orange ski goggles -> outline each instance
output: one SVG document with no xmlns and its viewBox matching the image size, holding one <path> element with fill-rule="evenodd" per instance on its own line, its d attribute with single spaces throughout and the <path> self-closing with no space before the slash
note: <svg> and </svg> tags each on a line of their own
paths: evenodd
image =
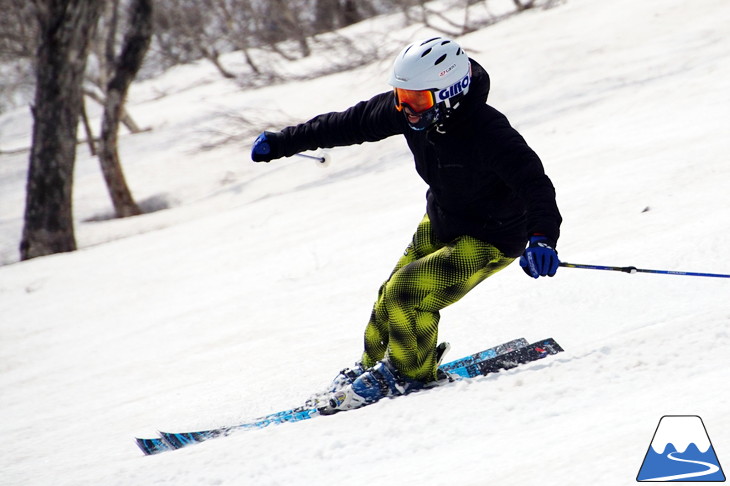
<svg viewBox="0 0 730 486">
<path fill-rule="evenodd" d="M 395 106 L 398 111 L 402 111 L 405 104 L 416 113 L 420 113 L 428 110 L 432 108 L 436 105 L 433 91 L 429 90 L 410 90 L 399 88 L 394 88 L 395 98 Z"/>
</svg>

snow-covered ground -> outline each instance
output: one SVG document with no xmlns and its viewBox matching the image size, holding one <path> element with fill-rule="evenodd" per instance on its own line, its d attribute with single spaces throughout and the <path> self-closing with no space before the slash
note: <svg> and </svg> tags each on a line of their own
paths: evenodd
<svg viewBox="0 0 730 486">
<path fill-rule="evenodd" d="M 174 484 L 179 485 L 448 484 L 461 485 L 632 485 L 661 416 L 701 415 L 722 465 L 730 465 L 730 392 L 727 387 L 730 338 L 730 280 L 563 269 L 552 279 L 531 280 L 515 264 L 443 312 L 439 337 L 452 343 L 451 359 L 522 335 L 532 341 L 552 335 L 567 351 L 532 365 L 326 418 L 240 434 L 148 458 L 135 447 L 133 436 L 227 424 L 297 405 L 359 356 L 362 332 L 379 284 L 389 273 L 424 211 L 424 191 L 402 138 L 332 150 L 333 166 L 323 170 L 300 157 L 256 165 L 249 161 L 250 137 L 210 150 L 200 150 L 214 130 L 236 130 L 225 125 L 231 112 L 262 121 L 261 129 L 302 120 L 325 111 L 342 109 L 385 89 L 390 58 L 344 74 L 244 91 L 203 64 L 178 68 L 157 79 L 135 85 L 128 108 L 139 123 L 153 131 L 120 139 L 126 177 L 137 199 L 156 201 L 171 208 L 124 221 L 103 219 L 111 210 L 97 164 L 80 145 L 74 192 L 79 251 L 18 263 L 17 250 L 22 224 L 27 152 L 0 158 L 0 330 L 0 485 Z M 505 112 L 541 156 L 556 187 L 564 221 L 559 256 L 568 262 L 721 273 L 729 273 L 730 188 L 730 40 L 730 3 L 725 0 L 569 0 L 550 10 L 529 12 L 459 39 L 465 49 L 488 69 L 492 78 L 491 104 Z M 30 118 L 24 109 L 0 116 L 0 151 L 29 146 Z M 383 19 L 389 43 L 428 35 L 424 29 L 393 30 L 394 19 Z"/>
</svg>

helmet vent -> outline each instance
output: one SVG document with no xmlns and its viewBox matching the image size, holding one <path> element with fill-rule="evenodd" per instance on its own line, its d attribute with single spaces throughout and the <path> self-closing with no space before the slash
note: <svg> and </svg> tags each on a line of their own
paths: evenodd
<svg viewBox="0 0 730 486">
<path fill-rule="evenodd" d="M 457 56 L 462 54 L 464 52 L 460 49 L 462 48 L 459 48 L 456 53 Z"/>
<path fill-rule="evenodd" d="M 439 64 L 445 60 L 447 56 L 448 55 L 444 54 L 438 58 L 435 62 L 434 65 L 438 65 Z"/>
<path fill-rule="evenodd" d="M 444 40 L 441 44 L 442 46 L 448 44 L 452 42 L 449 40 Z"/>
<path fill-rule="evenodd" d="M 432 48 L 429 48 L 425 50 L 421 55 L 421 57 L 424 57 L 428 55 L 432 50 Z"/>
<path fill-rule="evenodd" d="M 439 37 L 435 37 L 424 41 L 420 44 L 422 46 L 431 42 L 439 39 Z"/>
</svg>

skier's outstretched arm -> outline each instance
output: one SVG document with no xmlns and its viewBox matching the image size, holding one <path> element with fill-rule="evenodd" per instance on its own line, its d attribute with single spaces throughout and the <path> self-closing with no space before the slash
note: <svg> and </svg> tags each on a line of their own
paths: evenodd
<svg viewBox="0 0 730 486">
<path fill-rule="evenodd" d="M 358 144 L 365 142 L 377 141 L 403 132 L 406 127 L 403 118 L 396 109 L 392 92 L 386 92 L 375 96 L 369 100 L 361 102 L 342 112 L 333 112 L 319 115 L 304 123 L 294 126 L 287 127 L 278 132 L 268 131 L 261 133 L 253 144 L 251 156 L 254 162 L 267 162 L 278 158 L 291 156 L 302 151 Z"/>
</svg>

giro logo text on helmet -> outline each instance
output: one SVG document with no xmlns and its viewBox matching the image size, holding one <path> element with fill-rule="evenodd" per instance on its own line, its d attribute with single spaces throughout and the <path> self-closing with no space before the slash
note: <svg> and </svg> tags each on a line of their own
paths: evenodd
<svg viewBox="0 0 730 486">
<path fill-rule="evenodd" d="M 461 80 L 447 88 L 443 89 L 438 92 L 438 97 L 439 101 L 444 101 L 459 94 L 463 91 L 469 86 L 470 80 L 470 74 L 468 74 L 461 79 Z"/>
<path fill-rule="evenodd" d="M 452 64 L 450 67 L 444 70 L 439 73 L 439 77 L 442 77 L 446 75 L 458 66 L 456 64 Z"/>
</svg>

